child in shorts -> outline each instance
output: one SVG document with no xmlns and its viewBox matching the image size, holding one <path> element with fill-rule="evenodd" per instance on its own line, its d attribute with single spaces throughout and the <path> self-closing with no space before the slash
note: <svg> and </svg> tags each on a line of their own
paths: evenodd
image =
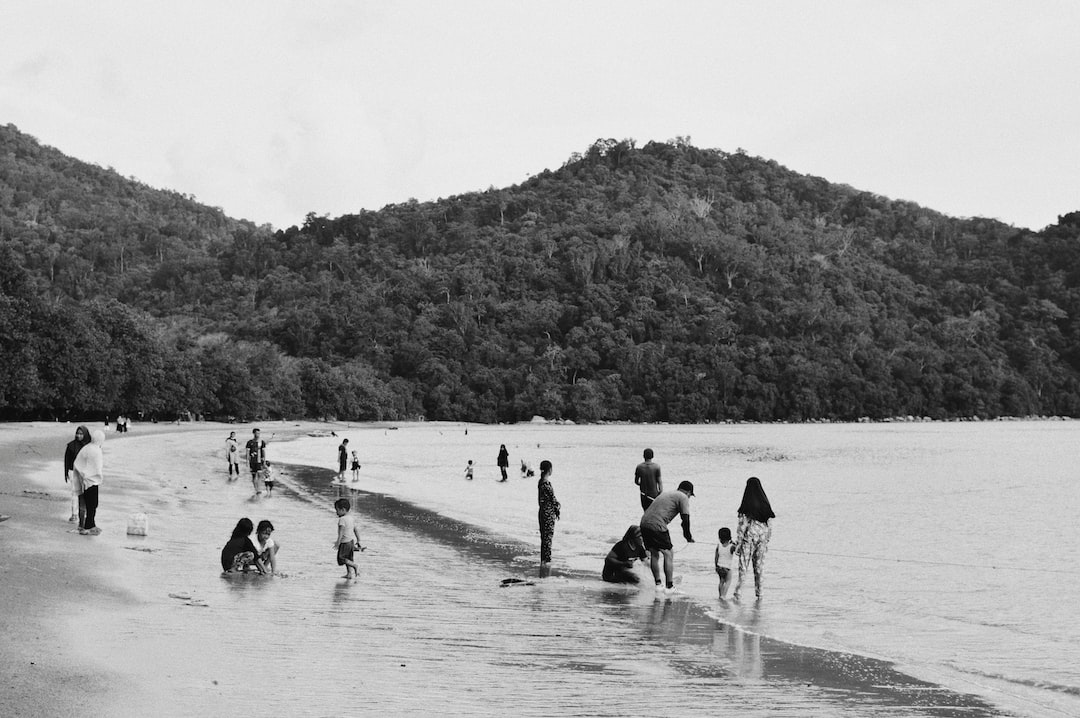
<svg viewBox="0 0 1080 718">
<path fill-rule="evenodd" d="M 351 460 L 352 482 L 359 482 L 359 473 L 361 466 L 359 460 L 357 451 L 353 450 L 351 454 Z"/>
<path fill-rule="evenodd" d="M 733 554 L 736 548 L 731 539 L 731 531 L 727 526 L 718 530 L 719 543 L 716 548 L 714 558 L 715 569 L 719 578 L 719 598 L 724 599 L 731 580 L 730 575 Z"/>
<path fill-rule="evenodd" d="M 271 462 L 267 461 L 262 472 L 263 484 L 266 489 L 267 497 L 271 496 L 275 483 L 273 471 Z"/>
<path fill-rule="evenodd" d="M 473 480 L 474 476 L 473 467 L 473 460 L 468 460 L 467 465 L 465 472 L 465 478 L 468 480 Z"/>
<path fill-rule="evenodd" d="M 339 520 L 337 524 L 338 530 L 334 545 L 337 551 L 337 564 L 346 566 L 346 579 L 356 579 L 358 572 L 358 567 L 353 559 L 355 550 L 365 551 L 365 547 L 361 546 L 358 529 L 351 513 L 351 505 L 349 500 L 345 498 L 339 498 L 333 503 Z"/>
</svg>

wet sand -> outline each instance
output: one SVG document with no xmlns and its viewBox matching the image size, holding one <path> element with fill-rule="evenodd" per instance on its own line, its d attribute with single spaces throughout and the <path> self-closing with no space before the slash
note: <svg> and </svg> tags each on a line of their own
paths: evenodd
<svg viewBox="0 0 1080 718">
<path fill-rule="evenodd" d="M 128 435 L 108 434 L 98 537 L 72 534 L 60 459 L 76 425 L 0 425 L 0 512 L 13 517 L 0 525 L 1 671 L 12 716 L 234 715 L 261 710 L 283 715 L 382 714 L 401 715 L 625 715 L 643 713 L 712 715 L 734 709 L 746 715 L 1001 715 L 982 701 L 910 679 L 881 661 L 791 646 L 732 628 L 691 601 L 655 599 L 652 591 L 610 586 L 589 575 L 566 573 L 539 580 L 530 557 L 536 550 L 388 497 L 331 487 L 332 468 L 284 466 L 274 498 L 254 498 L 248 478 L 228 482 L 222 458 L 223 439 L 233 428 L 244 443 L 251 428 L 220 425 L 136 425 Z M 216 556 L 238 516 L 274 520 L 285 578 L 219 575 Z M 338 491 L 353 496 L 368 551 L 360 555 L 361 580 L 342 581 L 331 551 L 335 520 L 329 502 Z M 126 536 L 127 517 L 137 510 L 150 514 L 148 537 Z M 278 440 L 327 426 L 290 424 L 262 429 Z M 524 578 L 523 584 L 499 588 L 504 577 Z"/>
</svg>

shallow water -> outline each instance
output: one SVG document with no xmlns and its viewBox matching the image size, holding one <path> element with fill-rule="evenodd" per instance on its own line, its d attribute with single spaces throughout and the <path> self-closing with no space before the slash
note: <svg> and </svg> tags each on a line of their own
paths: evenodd
<svg viewBox="0 0 1080 718">
<path fill-rule="evenodd" d="M 1080 715 L 1080 637 L 1072 609 L 1080 595 L 1080 574 L 1069 561 L 1078 544 L 1075 454 L 1080 425 L 1072 422 L 773 426 L 497 426 L 413 425 L 338 428 L 338 438 L 270 436 L 275 460 L 317 468 L 287 467 L 273 498 L 254 499 L 248 482 L 227 483 L 217 464 L 218 446 L 209 446 L 184 469 L 196 476 L 146 544 L 177 569 L 160 578 L 158 591 L 195 599 L 167 598 L 125 623 L 129 641 L 153 634 L 205 652 L 197 671 L 176 669 L 183 709 L 217 716 L 247 705 L 298 716 L 377 711 L 393 714 L 516 715 L 713 715 L 731 710 L 746 715 Z M 682 596 L 659 598 L 647 584 L 643 590 L 606 585 L 597 578 L 605 552 L 641 514 L 632 472 L 645 445 L 654 448 L 668 487 L 688 478 L 697 486 L 691 514 L 697 544 L 685 545 L 673 525 Z M 762 602 L 719 602 L 710 561 L 718 527 L 732 526 L 745 477 L 759 475 L 777 512 Z M 274 520 L 285 579 L 221 578 L 214 568 L 219 548 L 240 515 Z M 521 479 L 515 468 L 523 458 L 535 468 L 544 457 L 555 464 L 553 483 L 563 509 L 554 540 L 554 576 L 538 579 L 535 479 Z M 333 498 L 340 493 L 353 497 L 367 551 L 360 554 L 361 580 L 346 583 L 333 560 Z M 363 461 L 359 493 L 329 485 L 340 437 L 348 437 Z M 502 442 L 511 452 L 511 480 L 500 484 L 494 459 Z M 468 458 L 476 463 L 476 480 L 463 480 Z M 164 483 L 179 468 L 162 466 Z M 524 583 L 501 588 L 508 576 Z"/>
</svg>

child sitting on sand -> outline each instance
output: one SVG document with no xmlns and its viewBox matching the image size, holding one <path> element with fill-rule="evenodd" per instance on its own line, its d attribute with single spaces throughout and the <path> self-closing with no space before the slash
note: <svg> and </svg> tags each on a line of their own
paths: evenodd
<svg viewBox="0 0 1080 718">
<path fill-rule="evenodd" d="M 256 537 L 253 543 L 256 550 L 256 554 L 263 565 L 269 567 L 271 575 L 278 575 L 276 561 L 276 554 L 278 553 L 280 546 L 271 536 L 274 529 L 273 524 L 268 520 L 261 520 L 257 526 Z"/>
<path fill-rule="evenodd" d="M 350 500 L 344 498 L 340 498 L 335 501 L 334 505 L 338 518 L 338 529 L 335 545 L 337 552 L 337 564 L 346 566 L 346 579 L 353 579 L 357 577 L 358 571 L 357 565 L 353 559 L 355 548 L 364 551 L 365 547 L 361 546 L 358 529 L 350 512 L 351 508 Z"/>
<path fill-rule="evenodd" d="M 724 599 L 730 583 L 730 574 L 732 559 L 735 547 L 731 540 L 731 531 L 727 526 L 718 530 L 719 543 L 716 548 L 714 558 L 715 569 L 719 578 L 719 598 Z"/>
</svg>

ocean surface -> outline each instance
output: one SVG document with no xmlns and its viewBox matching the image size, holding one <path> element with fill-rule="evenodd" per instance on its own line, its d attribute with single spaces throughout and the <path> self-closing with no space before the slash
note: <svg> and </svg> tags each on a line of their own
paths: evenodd
<svg viewBox="0 0 1080 718">
<path fill-rule="evenodd" d="M 242 612 L 266 623 L 265 640 L 233 656 L 273 680 L 231 687 L 227 695 L 285 714 L 328 715 L 376 706 L 388 715 L 553 715 L 1080 716 L 1080 606 L 1079 422 L 1019 422 L 790 425 L 613 426 L 420 424 L 335 426 L 336 436 L 309 436 L 263 427 L 281 478 L 272 498 L 252 496 L 249 481 L 226 483 L 218 446 L 206 448 L 206 465 L 218 467 L 187 506 L 224 539 L 238 515 L 274 520 L 285 579 L 208 576 L 187 590 L 212 610 L 191 612 L 177 641 L 220 631 L 220 611 Z M 653 448 L 668 489 L 689 478 L 697 489 L 690 506 L 695 544 L 683 542 L 677 519 L 671 524 L 681 595 L 656 595 L 647 566 L 639 566 L 642 588 L 607 585 L 598 579 L 605 553 L 642 514 L 632 474 L 645 446 Z M 720 601 L 711 561 L 718 528 L 737 526 L 736 511 L 746 478 L 759 476 L 776 513 L 761 600 Z M 563 511 L 555 533 L 552 575 L 540 578 L 535 479 L 521 477 L 520 461 L 536 469 L 543 458 L 554 462 L 553 485 Z M 333 498 L 351 497 L 367 549 L 359 557 L 361 580 L 346 583 L 333 559 Z M 341 488 L 331 483 L 341 438 L 361 455 L 360 480 Z M 202 681 L 186 687 L 188 708 L 213 711 Z M 510 480 L 501 484 L 495 461 L 501 443 L 509 448 Z M 229 661 L 207 656 L 206 676 L 230 676 Z M 190 546 L 163 546 L 176 562 L 192 562 Z M 464 479 L 470 458 L 476 467 L 474 481 Z"/>
</svg>

